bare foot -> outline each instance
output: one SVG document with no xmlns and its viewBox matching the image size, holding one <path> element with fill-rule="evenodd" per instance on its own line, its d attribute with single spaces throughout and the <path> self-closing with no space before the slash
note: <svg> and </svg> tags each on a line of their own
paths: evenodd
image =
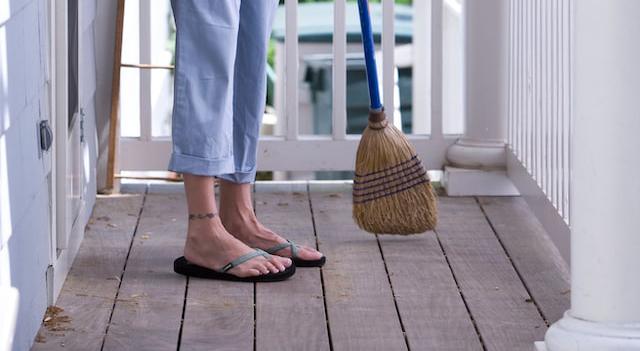
<svg viewBox="0 0 640 351">
<path fill-rule="evenodd" d="M 259 248 L 265 250 L 278 244 L 287 242 L 286 240 L 260 223 L 251 208 L 237 209 L 227 208 L 220 213 L 221 220 L 228 232 L 249 246 Z M 323 254 L 313 248 L 306 246 L 299 246 L 297 252 L 297 257 L 302 260 L 318 260 L 322 258 Z M 275 254 L 285 257 L 292 257 L 291 248 L 284 248 Z"/>
<path fill-rule="evenodd" d="M 187 238 L 184 250 L 184 256 L 188 261 L 201 266 L 216 270 L 220 269 L 228 263 L 241 256 L 254 251 L 254 250 L 227 232 L 221 222 L 220 217 L 216 217 L 208 219 L 193 221 L 189 221 L 188 227 Z M 258 256 L 229 270 L 228 273 L 240 277 L 248 277 L 271 273 L 275 273 L 283 271 L 293 263 L 290 259 L 277 256 L 272 256 L 268 258 Z"/>
</svg>

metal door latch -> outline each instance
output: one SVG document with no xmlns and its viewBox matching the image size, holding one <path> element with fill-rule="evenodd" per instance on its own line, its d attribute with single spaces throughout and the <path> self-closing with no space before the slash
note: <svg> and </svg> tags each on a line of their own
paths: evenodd
<svg viewBox="0 0 640 351">
<path fill-rule="evenodd" d="M 53 137 L 52 131 L 50 126 L 48 120 L 42 120 L 44 121 L 40 121 L 39 125 L 40 137 L 40 147 L 42 151 L 48 151 L 52 145 Z"/>
<path fill-rule="evenodd" d="M 81 108 L 80 111 L 80 141 L 82 144 L 85 140 L 84 135 L 84 127 L 85 117 L 85 113 L 83 108 Z"/>
</svg>

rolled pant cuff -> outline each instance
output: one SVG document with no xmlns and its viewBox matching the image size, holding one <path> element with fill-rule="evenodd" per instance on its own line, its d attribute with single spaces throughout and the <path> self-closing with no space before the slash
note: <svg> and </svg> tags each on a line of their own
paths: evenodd
<svg viewBox="0 0 640 351">
<path fill-rule="evenodd" d="M 256 172 L 255 167 L 253 170 L 246 172 L 239 172 L 224 174 L 217 176 L 219 178 L 231 182 L 240 184 L 249 183 L 253 182 L 255 180 Z"/>
<path fill-rule="evenodd" d="M 180 173 L 186 173 L 203 176 L 218 176 L 222 174 L 233 173 L 235 169 L 233 156 L 219 159 L 211 159 L 172 152 L 168 167 L 168 170 Z"/>
</svg>

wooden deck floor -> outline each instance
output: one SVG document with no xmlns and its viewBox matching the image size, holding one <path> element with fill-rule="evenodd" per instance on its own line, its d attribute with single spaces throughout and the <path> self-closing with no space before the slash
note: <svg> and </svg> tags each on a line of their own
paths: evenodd
<svg viewBox="0 0 640 351">
<path fill-rule="evenodd" d="M 45 322 L 32 350 L 421 350 L 532 350 L 533 342 L 542 340 L 548 325 L 558 319 L 569 306 L 569 285 L 567 268 L 541 227 L 521 198 L 441 198 L 438 231 L 408 237 L 374 236 L 358 230 L 351 219 L 351 200 L 348 192 L 329 192 L 302 184 L 277 188 L 257 185 L 255 204 L 257 215 L 268 226 L 297 242 L 318 247 L 329 258 L 324 268 L 299 269 L 294 278 L 281 283 L 249 284 L 187 279 L 172 272 L 172 260 L 181 253 L 186 227 L 186 206 L 180 185 L 163 187 L 152 184 L 142 192 L 99 198 L 79 253 L 56 304 L 60 309 Z"/>
</svg>

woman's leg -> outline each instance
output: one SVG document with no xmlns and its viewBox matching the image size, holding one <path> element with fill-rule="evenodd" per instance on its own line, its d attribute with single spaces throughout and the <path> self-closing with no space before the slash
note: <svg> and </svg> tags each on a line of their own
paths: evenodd
<svg viewBox="0 0 640 351">
<path fill-rule="evenodd" d="M 256 153 L 260 127 L 265 106 L 266 94 L 266 62 L 269 40 L 273 18 L 278 2 L 277 0 L 247 0 L 241 2 L 238 38 L 235 66 L 233 115 L 234 121 L 234 147 L 235 173 L 221 175 L 221 218 L 227 230 L 235 236 L 250 246 L 266 249 L 287 241 L 258 222 L 253 210 L 250 183 L 255 180 L 256 166 Z M 323 256 L 314 249 L 303 246 L 297 253 L 302 260 L 317 260 Z M 290 249 L 281 250 L 278 254 L 291 256 Z"/>
<path fill-rule="evenodd" d="M 176 24 L 176 63 L 174 87 L 174 101 L 172 119 L 172 135 L 173 147 L 168 169 L 175 172 L 202 175 L 217 175 L 235 171 L 233 152 L 233 110 L 234 68 L 238 35 L 240 0 L 172 0 L 172 6 Z"/>
<path fill-rule="evenodd" d="M 250 184 L 240 184 L 222 180 L 220 188 L 220 217 L 225 228 L 237 238 L 249 246 L 264 249 L 270 248 L 280 243 L 286 242 L 286 240 L 261 224 L 255 215 L 252 204 Z M 297 254 L 300 259 L 305 260 L 319 260 L 323 255 L 313 248 L 305 246 L 300 246 Z M 291 250 L 287 248 L 276 253 L 282 256 L 291 257 Z"/>
<path fill-rule="evenodd" d="M 172 121 L 173 150 L 168 169 L 183 173 L 188 207 L 190 216 L 184 253 L 186 259 L 193 263 L 213 269 L 219 269 L 231 261 L 253 250 L 232 236 L 225 230 L 217 214 L 212 176 L 234 171 L 232 136 L 233 75 L 239 18 L 240 0 L 220 0 L 214 1 L 192 0 L 173 0 L 172 4 L 177 26 L 176 61 L 173 116 Z M 285 269 L 292 262 L 276 257 L 256 257 L 230 270 L 229 273 L 239 276 L 253 276 Z"/>
<path fill-rule="evenodd" d="M 249 183 L 255 180 L 256 166 L 256 154 L 259 135 L 266 102 L 266 71 L 268 44 L 274 15 L 277 8 L 278 0 L 265 0 L 255 1 L 241 1 L 239 12 L 239 25 L 234 69 L 233 86 L 233 138 L 234 170 L 218 177 L 236 183 Z"/>
<path fill-rule="evenodd" d="M 189 216 L 187 236 L 184 252 L 185 258 L 190 262 L 212 269 L 219 269 L 231 261 L 254 250 L 231 235 L 226 231 L 217 212 L 213 181 L 213 177 L 184 174 L 184 180 Z M 291 266 L 291 260 L 273 255 L 271 258 L 257 257 L 229 270 L 229 273 L 240 277 L 255 276 L 272 272 L 284 271 L 286 267 Z"/>
</svg>

